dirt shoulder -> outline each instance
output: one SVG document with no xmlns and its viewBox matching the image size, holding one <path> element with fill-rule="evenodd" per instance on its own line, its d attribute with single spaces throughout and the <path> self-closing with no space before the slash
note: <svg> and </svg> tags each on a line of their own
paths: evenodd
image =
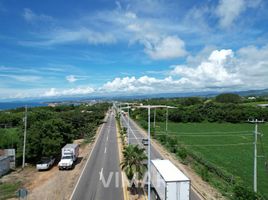
<svg viewBox="0 0 268 200">
<path fill-rule="evenodd" d="M 151 141 L 153 146 L 159 151 L 164 158 L 169 160 L 174 164 L 184 173 L 190 178 L 192 186 L 192 189 L 197 192 L 197 193 L 201 199 L 210 200 L 225 200 L 226 198 L 221 195 L 218 191 L 207 183 L 208 182 L 203 181 L 201 177 L 197 175 L 195 171 L 189 166 L 183 164 L 179 162 L 175 155 L 167 151 L 157 140 L 153 139 Z M 140 126 L 135 123 L 137 128 L 139 129 L 144 136 L 147 136 L 147 133 Z"/>
<path fill-rule="evenodd" d="M 89 143 L 85 144 L 83 139 L 79 140 L 75 140 L 73 143 L 80 144 L 79 157 L 74 169 L 70 170 L 59 170 L 56 163 L 54 167 L 47 171 L 42 171 L 40 172 L 36 170 L 35 166 L 28 166 L 23 170 L 19 169 L 1 178 L 0 181 L 3 183 L 9 183 L 14 184 L 20 181 L 21 186 L 28 190 L 28 198 L 26 198 L 30 200 L 41 199 L 45 200 L 60 199 L 69 199 L 77 182 L 87 160 L 94 145 L 94 142 Z M 96 138 L 98 137 L 100 130 L 101 125 L 97 131 Z"/>
</svg>

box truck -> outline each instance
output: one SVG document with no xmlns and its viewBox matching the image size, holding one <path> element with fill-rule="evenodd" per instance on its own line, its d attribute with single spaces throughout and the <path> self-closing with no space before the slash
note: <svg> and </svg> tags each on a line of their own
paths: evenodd
<svg viewBox="0 0 268 200">
<path fill-rule="evenodd" d="M 189 200 L 190 196 L 190 179 L 183 174 L 177 167 L 168 160 L 152 160 L 151 163 L 151 184 L 157 193 L 158 197 L 162 200 Z"/>
<path fill-rule="evenodd" d="M 62 149 L 61 155 L 61 159 L 58 165 L 59 169 L 70 169 L 74 167 L 74 164 L 78 157 L 79 153 L 79 145 L 77 144 L 66 144 Z"/>
</svg>

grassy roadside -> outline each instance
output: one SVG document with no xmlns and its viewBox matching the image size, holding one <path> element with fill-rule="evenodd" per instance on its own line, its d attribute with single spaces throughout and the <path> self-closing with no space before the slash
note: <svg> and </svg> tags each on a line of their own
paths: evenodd
<svg viewBox="0 0 268 200">
<path fill-rule="evenodd" d="M 251 195 L 251 188 L 253 169 L 253 147 L 252 143 L 253 139 L 252 132 L 252 125 L 246 124 L 236 127 L 232 124 L 223 124 L 187 123 L 181 124 L 173 123 L 169 123 L 169 130 L 168 135 L 165 135 L 165 123 L 157 123 L 155 139 L 170 152 L 174 154 L 181 162 L 189 166 L 196 171 L 202 179 L 219 190 L 224 196 L 230 199 L 237 199 L 234 195 L 242 195 L 246 193 L 250 196 Z M 259 190 L 265 191 L 267 182 L 267 174 L 259 168 Z M 226 133 L 230 131 L 236 132 L 229 135 Z M 259 195 L 258 199 L 267 199 L 264 197 L 260 197 Z M 263 164 L 261 168 L 265 168 Z M 244 197 L 240 199 L 248 199 Z M 223 131 L 227 132 L 222 134 Z M 142 125 L 144 123 L 138 123 Z M 260 129 L 261 132 L 264 129 Z"/>
<path fill-rule="evenodd" d="M 21 183 L 19 182 L 15 182 L 17 183 L 0 183 L 0 200 L 2 200 L 16 197 L 16 193 L 21 186 Z"/>
</svg>

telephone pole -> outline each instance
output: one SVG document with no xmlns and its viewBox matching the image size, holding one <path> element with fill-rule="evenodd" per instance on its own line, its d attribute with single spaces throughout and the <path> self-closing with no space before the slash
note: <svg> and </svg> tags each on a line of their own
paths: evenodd
<svg viewBox="0 0 268 200">
<path fill-rule="evenodd" d="M 260 120 L 254 119 L 256 120 L 247 120 L 251 123 L 255 123 L 254 139 L 254 176 L 253 180 L 254 186 L 254 191 L 256 194 L 257 190 L 257 158 L 258 156 L 257 151 L 257 147 L 258 133 L 259 135 L 258 130 L 258 123 L 264 123 L 264 120 Z"/>
<path fill-rule="evenodd" d="M 25 166 L 25 155 L 26 145 L 26 141 L 27 127 L 27 104 L 25 107 L 25 111 L 24 124 L 25 128 L 24 126 L 24 135 L 23 150 L 23 155 L 22 168 L 26 167 Z"/>
</svg>

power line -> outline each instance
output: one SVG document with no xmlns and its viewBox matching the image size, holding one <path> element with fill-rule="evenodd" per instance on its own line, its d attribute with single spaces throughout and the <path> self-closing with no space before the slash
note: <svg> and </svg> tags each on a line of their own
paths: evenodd
<svg viewBox="0 0 268 200">
<path fill-rule="evenodd" d="M 157 134 L 155 135 L 160 135 L 158 136 L 164 135 L 172 137 L 235 137 L 248 136 L 252 136 L 252 133 L 248 133 L 246 134 L 238 134 L 234 135 L 226 134 L 188 134 L 190 135 L 186 134 L 188 135 L 184 134 L 186 135 L 182 134 Z"/>
<path fill-rule="evenodd" d="M 210 131 L 212 132 L 208 131 L 210 132 L 199 132 L 196 134 L 200 134 L 207 133 L 207 134 L 214 133 L 226 133 L 230 134 L 237 133 L 252 133 L 252 131 Z M 195 134 L 197 133 L 195 132 L 179 132 L 180 135 L 181 134 Z M 178 133 L 178 132 L 173 131 L 169 131 L 169 133 Z M 157 132 L 165 133 L 165 131 L 159 131 Z"/>
</svg>

